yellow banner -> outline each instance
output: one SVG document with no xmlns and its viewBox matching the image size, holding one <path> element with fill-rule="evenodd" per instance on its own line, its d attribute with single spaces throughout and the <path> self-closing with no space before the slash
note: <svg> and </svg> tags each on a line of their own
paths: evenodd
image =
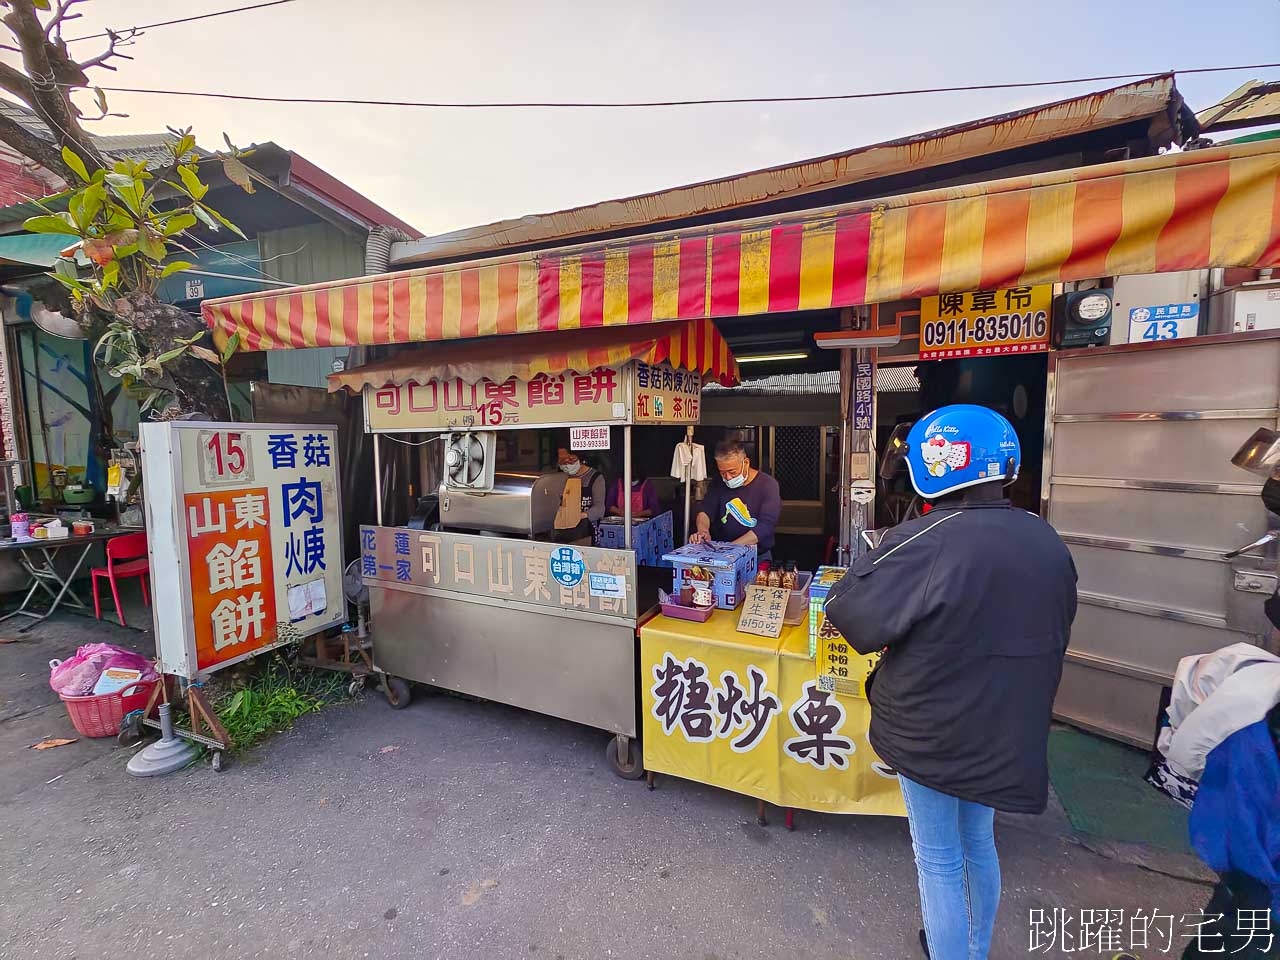
<svg viewBox="0 0 1280 960">
<path fill-rule="evenodd" d="M 820 689 L 867 700 L 866 679 L 883 655 L 879 652 L 867 655 L 860 654 L 850 646 L 843 636 L 825 616 L 825 611 L 820 611 L 818 615 L 817 650 L 817 674 Z"/>
<path fill-rule="evenodd" d="M 1048 351 L 1049 346 L 1050 312 L 1052 301 L 1052 284 L 989 291 L 944 294 L 921 299 L 919 359 L 940 359 Z"/>
<path fill-rule="evenodd" d="M 896 774 L 875 755 L 867 738 L 871 707 L 866 700 L 827 690 L 808 651 L 808 625 L 787 626 L 776 640 L 736 632 L 737 611 L 716 611 L 704 625 L 662 617 L 655 618 L 641 628 L 641 671 L 644 763 L 647 770 L 709 784 L 785 807 L 833 813 L 905 815 Z"/>
</svg>

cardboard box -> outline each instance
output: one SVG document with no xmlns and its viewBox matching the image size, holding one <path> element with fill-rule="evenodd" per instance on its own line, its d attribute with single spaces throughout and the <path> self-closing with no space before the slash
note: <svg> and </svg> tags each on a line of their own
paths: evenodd
<svg viewBox="0 0 1280 960">
<path fill-rule="evenodd" d="M 632 547 L 637 557 L 637 564 L 644 566 L 672 566 L 664 560 L 664 555 L 673 549 L 673 522 L 671 510 L 652 518 L 636 520 L 632 522 Z M 625 549 L 625 533 L 622 517 L 606 517 L 595 527 L 594 546 L 615 549 Z"/>
<path fill-rule="evenodd" d="M 695 565 L 708 569 L 713 575 L 712 588 L 717 607 L 724 609 L 734 609 L 742 602 L 746 585 L 754 581 L 757 570 L 756 545 L 745 546 L 728 543 L 689 544 L 666 554 L 663 558 L 674 566 L 673 589 L 678 593 L 681 583 L 689 578 L 690 569 Z"/>
</svg>

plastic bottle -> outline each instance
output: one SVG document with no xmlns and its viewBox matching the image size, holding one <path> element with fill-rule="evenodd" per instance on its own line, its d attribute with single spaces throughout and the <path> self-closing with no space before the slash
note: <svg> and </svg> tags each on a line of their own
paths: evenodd
<svg viewBox="0 0 1280 960">
<path fill-rule="evenodd" d="M 782 574 L 781 581 L 781 586 L 793 591 L 798 587 L 798 574 L 794 561 L 788 561 Z"/>
<path fill-rule="evenodd" d="M 755 585 L 766 586 L 769 584 L 769 562 L 763 562 L 759 564 L 758 571 L 754 581 Z"/>
</svg>

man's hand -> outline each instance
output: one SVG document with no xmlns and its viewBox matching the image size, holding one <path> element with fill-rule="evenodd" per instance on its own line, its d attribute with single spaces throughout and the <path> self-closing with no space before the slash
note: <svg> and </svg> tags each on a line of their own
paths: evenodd
<svg viewBox="0 0 1280 960">
<path fill-rule="evenodd" d="M 711 536 L 709 531 L 697 530 L 690 536 L 689 541 L 692 544 L 703 544 L 711 542 Z"/>
</svg>

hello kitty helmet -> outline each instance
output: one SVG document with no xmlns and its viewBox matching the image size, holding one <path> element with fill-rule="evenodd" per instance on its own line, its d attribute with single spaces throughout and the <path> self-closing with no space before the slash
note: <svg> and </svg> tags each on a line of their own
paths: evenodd
<svg viewBox="0 0 1280 960">
<path fill-rule="evenodd" d="M 1017 477 L 1021 462 L 1020 444 L 1012 424 L 1004 417 L 992 410 L 978 405 L 956 404 L 940 408 L 920 418 L 912 427 L 907 437 L 906 460 L 913 488 L 924 498 L 933 499 L 982 483 L 998 481 L 1004 484 L 1012 483 Z"/>
</svg>

